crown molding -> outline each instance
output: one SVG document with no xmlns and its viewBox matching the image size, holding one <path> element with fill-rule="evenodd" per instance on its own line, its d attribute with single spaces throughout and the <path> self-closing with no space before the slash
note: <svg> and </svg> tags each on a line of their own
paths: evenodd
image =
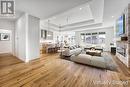
<svg viewBox="0 0 130 87">
<path fill-rule="evenodd" d="M 114 26 L 105 26 L 103 27 L 96 27 L 84 29 L 75 31 L 76 32 L 83 32 L 91 30 L 96 30 L 94 31 L 101 29 L 99 30 L 104 29 L 111 29 L 109 28 L 114 29 Z"/>
<path fill-rule="evenodd" d="M 72 30 L 70 31 L 74 30 L 72 31 L 79 29 L 91 28 L 96 27 L 101 27 L 102 25 L 102 23 L 94 23 L 96 24 L 85 25 L 83 26 L 70 28 L 62 29 L 62 31 L 69 31 Z"/>
<path fill-rule="evenodd" d="M 90 19 L 90 20 L 83 21 L 74 23 L 61 26 L 61 28 L 64 28 L 69 26 L 70 27 L 78 26 L 86 24 L 94 23 L 94 19 Z"/>
</svg>

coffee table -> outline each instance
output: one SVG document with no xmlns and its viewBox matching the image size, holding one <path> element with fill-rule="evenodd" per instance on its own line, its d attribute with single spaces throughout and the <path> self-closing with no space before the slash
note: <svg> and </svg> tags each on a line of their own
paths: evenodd
<svg viewBox="0 0 130 87">
<path fill-rule="evenodd" d="M 86 54 L 88 54 L 92 56 L 101 56 L 101 51 L 97 50 L 86 50 Z"/>
</svg>

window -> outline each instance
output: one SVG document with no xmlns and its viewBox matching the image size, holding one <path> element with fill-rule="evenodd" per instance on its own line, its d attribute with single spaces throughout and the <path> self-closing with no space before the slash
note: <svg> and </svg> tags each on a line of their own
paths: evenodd
<svg viewBox="0 0 130 87">
<path fill-rule="evenodd" d="M 103 35 L 99 35 L 99 44 L 105 43 L 105 34 L 101 34 Z"/>
<path fill-rule="evenodd" d="M 98 39 L 99 41 L 98 36 L 98 35 L 92 35 L 92 44 L 98 44 Z"/>
<path fill-rule="evenodd" d="M 85 42 L 85 34 L 83 33 L 81 33 L 81 38 L 82 42 Z"/>
<path fill-rule="evenodd" d="M 105 40 L 106 36 L 105 38 L 105 32 L 96 32 L 92 33 L 88 33 L 84 34 L 86 33 L 81 33 L 81 38 L 82 42 L 84 42 L 88 44 L 105 44 Z"/>
<path fill-rule="evenodd" d="M 89 44 L 92 42 L 91 39 L 91 33 L 86 33 L 85 39 L 86 43 L 90 43 Z"/>
</svg>

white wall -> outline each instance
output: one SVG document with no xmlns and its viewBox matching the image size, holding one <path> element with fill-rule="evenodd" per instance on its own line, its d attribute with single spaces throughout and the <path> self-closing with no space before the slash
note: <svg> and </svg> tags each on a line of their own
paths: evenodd
<svg viewBox="0 0 130 87">
<path fill-rule="evenodd" d="M 114 37 L 114 28 L 112 27 L 108 28 L 98 29 L 91 30 L 81 31 L 76 32 L 76 41 L 77 43 L 75 44 L 83 44 L 80 37 L 80 33 L 85 33 L 86 32 L 90 33 L 95 32 L 106 32 L 106 36 L 105 45 L 106 46 L 104 50 L 106 51 L 110 51 L 110 43 L 113 43 Z M 86 45 L 85 42 L 84 45 Z"/>
<path fill-rule="evenodd" d="M 27 19 L 27 14 L 22 15 L 16 22 L 16 26 L 15 35 L 15 55 L 19 58 L 24 61 L 26 61 L 26 29 L 27 31 L 26 27 Z"/>
<path fill-rule="evenodd" d="M 0 19 L 0 33 L 10 33 L 10 40 L 8 41 L 0 41 L 0 53 L 9 53 L 14 54 L 14 34 L 15 26 L 15 22 L 10 20 L 4 19 Z"/>
<path fill-rule="evenodd" d="M 40 39 L 40 24 L 39 26 L 40 22 L 40 19 L 36 17 L 29 15 L 28 18 L 28 41 L 27 46 L 28 48 L 26 52 L 27 52 L 27 58 L 30 60 L 37 58 L 39 58 L 40 52 L 40 41 L 39 43 Z"/>
<path fill-rule="evenodd" d="M 40 57 L 40 33 L 39 29 L 40 31 L 39 26 L 40 28 L 39 21 L 40 21 L 39 18 L 34 17 L 25 13 L 25 14 L 22 15 L 16 22 L 16 33 L 15 40 L 16 38 L 15 45 L 15 52 L 17 57 L 26 62 L 31 61 L 29 60 L 35 59 Z"/>
<path fill-rule="evenodd" d="M 10 40 L 6 41 L 0 41 L 0 53 L 11 53 L 12 55 L 12 34 L 11 30 L 8 30 L 0 29 L 0 33 L 6 33 L 10 34 Z"/>
</svg>

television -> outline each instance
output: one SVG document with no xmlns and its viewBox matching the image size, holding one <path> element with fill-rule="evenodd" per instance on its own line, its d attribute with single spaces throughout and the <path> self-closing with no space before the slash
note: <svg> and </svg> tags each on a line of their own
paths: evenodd
<svg viewBox="0 0 130 87">
<path fill-rule="evenodd" d="M 125 34 L 125 14 L 121 15 L 123 16 L 120 16 L 116 23 L 116 35 L 119 36 Z"/>
</svg>

